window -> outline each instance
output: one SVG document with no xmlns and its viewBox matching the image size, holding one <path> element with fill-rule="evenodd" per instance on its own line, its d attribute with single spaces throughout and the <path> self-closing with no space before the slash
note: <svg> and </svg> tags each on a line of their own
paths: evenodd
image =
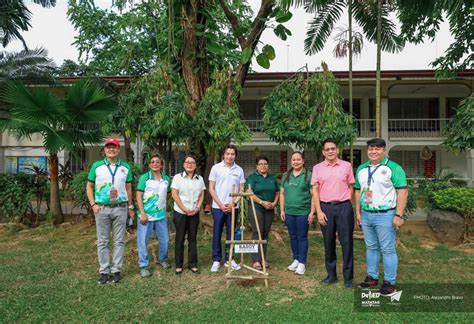
<svg viewBox="0 0 474 324">
<path fill-rule="evenodd" d="M 246 178 L 256 170 L 255 160 L 258 155 L 262 156 L 266 156 L 269 160 L 269 172 L 275 175 L 279 174 L 280 162 L 280 151 L 265 151 L 255 150 L 245 151 L 239 150 L 238 155 L 236 159 L 236 163 L 241 166 L 244 172 Z"/>
<path fill-rule="evenodd" d="M 420 157 L 420 151 L 391 151 L 389 155 L 390 159 L 396 162 L 402 166 L 406 173 L 407 177 L 413 178 L 416 177 L 423 177 L 424 166 L 423 161 Z"/>
<path fill-rule="evenodd" d="M 430 119 L 439 118 L 439 102 L 438 98 L 418 98 L 414 99 L 402 98 L 397 98 L 393 99 L 389 99 L 388 104 L 388 115 L 389 119 Z"/>
<path fill-rule="evenodd" d="M 264 101 L 260 100 L 243 100 L 239 102 L 240 104 L 240 115 L 242 120 L 262 120 L 263 116 L 263 107 L 265 103 Z"/>
<path fill-rule="evenodd" d="M 355 119 L 359 119 L 361 118 L 360 109 L 361 103 L 360 99 L 353 99 L 353 115 Z M 349 113 L 350 109 L 349 108 L 349 99 L 344 99 L 343 102 L 343 108 L 344 112 Z"/>
<path fill-rule="evenodd" d="M 446 98 L 446 118 L 453 118 L 456 112 L 456 110 L 460 102 L 463 98 Z"/>
</svg>

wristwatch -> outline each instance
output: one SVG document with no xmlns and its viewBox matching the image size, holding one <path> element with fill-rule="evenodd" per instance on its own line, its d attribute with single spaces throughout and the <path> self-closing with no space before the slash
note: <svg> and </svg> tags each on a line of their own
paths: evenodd
<svg viewBox="0 0 474 324">
<path fill-rule="evenodd" d="M 401 215 L 399 214 L 395 214 L 395 216 L 400 218 L 404 220 L 406 219 Z"/>
<path fill-rule="evenodd" d="M 134 209 L 134 205 L 129 205 L 128 208 L 129 209 L 133 210 Z"/>
</svg>

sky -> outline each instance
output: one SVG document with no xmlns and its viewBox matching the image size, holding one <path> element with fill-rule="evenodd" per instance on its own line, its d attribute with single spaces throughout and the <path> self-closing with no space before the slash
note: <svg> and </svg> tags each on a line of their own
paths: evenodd
<svg viewBox="0 0 474 324">
<path fill-rule="evenodd" d="M 261 67 L 254 61 L 252 69 L 259 72 L 288 72 L 295 71 L 307 64 L 311 72 L 320 66 L 321 61 L 325 61 L 332 71 L 343 71 L 348 70 L 348 60 L 334 58 L 333 51 L 336 43 L 333 39 L 334 34 L 328 39 L 327 44 L 322 51 L 312 56 L 304 55 L 304 42 L 307 24 L 311 16 L 305 13 L 303 9 L 295 9 L 293 13 L 293 18 L 284 25 L 293 33 L 285 42 L 276 37 L 272 29 L 266 29 L 262 35 L 260 47 L 266 44 L 270 44 L 275 48 L 276 58 L 271 63 L 271 67 L 267 70 Z M 27 5 L 33 14 L 30 31 L 22 34 L 30 48 L 43 47 L 47 49 L 50 57 L 59 65 L 66 59 L 78 61 L 78 52 L 72 43 L 77 33 L 67 18 L 67 0 L 58 0 L 56 7 L 46 9 L 34 4 Z M 429 40 L 424 43 L 416 45 L 407 44 L 402 52 L 393 54 L 382 51 L 382 70 L 432 69 L 430 63 L 443 54 L 453 39 L 450 34 L 448 25 L 444 22 L 434 41 Z M 353 64 L 353 70 L 376 70 L 376 46 L 364 39 L 364 45 L 361 56 L 356 58 Z M 6 51 L 22 50 L 22 46 L 19 41 L 7 46 Z M 347 15 L 344 15 L 336 26 L 347 27 Z M 257 12 L 260 0 L 250 0 L 251 7 Z M 98 5 L 108 5 L 111 0 L 97 0 Z"/>
</svg>

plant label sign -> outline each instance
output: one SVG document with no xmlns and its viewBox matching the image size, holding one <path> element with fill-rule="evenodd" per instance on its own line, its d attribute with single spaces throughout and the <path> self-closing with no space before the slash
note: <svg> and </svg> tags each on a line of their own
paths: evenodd
<svg viewBox="0 0 474 324">
<path fill-rule="evenodd" d="M 258 244 L 236 244 L 235 247 L 235 253 L 257 253 L 258 251 Z"/>
</svg>

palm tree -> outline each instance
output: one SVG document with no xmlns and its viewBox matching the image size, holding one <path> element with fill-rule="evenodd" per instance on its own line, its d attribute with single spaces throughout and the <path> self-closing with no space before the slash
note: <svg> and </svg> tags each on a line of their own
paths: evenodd
<svg viewBox="0 0 474 324">
<path fill-rule="evenodd" d="M 33 50 L 23 50 L 19 52 L 12 52 L 0 51 L 0 83 L 13 79 L 19 79 L 31 81 L 36 79 L 45 80 L 51 80 L 51 73 L 54 66 L 53 60 L 47 57 L 47 51 L 43 48 L 38 48 Z"/>
<path fill-rule="evenodd" d="M 403 49 L 405 43 L 403 38 L 396 33 L 396 25 L 388 18 L 392 7 L 389 5 L 391 0 L 387 0 L 382 4 L 380 12 L 380 26 L 377 17 L 378 9 L 377 0 L 278 0 L 282 6 L 287 8 L 292 5 L 297 6 L 304 6 L 307 12 L 314 13 L 314 18 L 310 21 L 305 42 L 305 49 L 306 53 L 312 55 L 322 50 L 333 30 L 336 23 L 340 18 L 344 10 L 350 5 L 349 16 L 353 17 L 357 23 L 363 30 L 364 37 L 370 41 L 377 43 L 381 50 L 391 52 L 397 52 Z M 379 104 L 376 108 L 379 117 L 376 122 L 377 133 L 380 133 L 380 91 L 376 91 L 376 103 L 378 100 Z M 378 77 L 376 83 L 376 88 L 380 81 L 380 67 L 378 67 Z M 377 42 L 377 31 L 380 31 L 381 40 Z"/>
<path fill-rule="evenodd" d="M 59 97 L 54 95 L 45 88 L 28 89 L 22 84 L 16 81 L 8 81 L 0 93 L 0 97 L 9 107 L 7 114 L 0 116 L 0 130 L 9 132 L 18 138 L 27 138 L 36 133 L 42 134 L 44 150 L 49 154 L 49 167 L 51 184 L 50 209 L 55 216 L 55 224 L 64 222 L 64 216 L 61 209 L 59 193 L 58 168 L 58 153 L 65 150 L 73 152 L 87 143 L 94 144 L 102 141 L 103 135 L 100 125 L 116 107 L 116 103 L 104 91 L 93 82 L 83 79 L 72 86 L 64 98 Z"/>
<path fill-rule="evenodd" d="M 21 34 L 21 32 L 27 31 L 31 26 L 30 22 L 31 18 L 31 13 L 28 9 L 23 0 L 10 0 L 4 1 L 0 4 L 0 40 L 4 48 L 13 40 L 17 39 L 21 41 L 25 50 L 28 50 L 27 44 Z M 56 0 L 32 0 L 33 3 L 39 4 L 46 8 L 56 5 Z"/>
</svg>

